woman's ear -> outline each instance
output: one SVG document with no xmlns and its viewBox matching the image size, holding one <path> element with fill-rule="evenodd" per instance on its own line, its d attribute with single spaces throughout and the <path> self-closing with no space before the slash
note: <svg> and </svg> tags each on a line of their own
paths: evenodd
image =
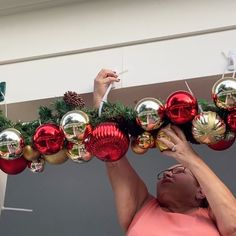
<svg viewBox="0 0 236 236">
<path fill-rule="evenodd" d="M 206 197 L 201 188 L 202 187 L 198 187 L 198 189 L 196 194 L 196 198 L 197 200 L 201 200 L 205 198 L 206 198 Z"/>
</svg>

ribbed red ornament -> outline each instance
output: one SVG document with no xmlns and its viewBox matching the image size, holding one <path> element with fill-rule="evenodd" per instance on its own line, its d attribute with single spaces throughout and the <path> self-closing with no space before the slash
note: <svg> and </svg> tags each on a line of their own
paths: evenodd
<svg viewBox="0 0 236 236">
<path fill-rule="evenodd" d="M 86 143 L 86 141 L 90 136 L 91 135 L 92 135 L 93 128 L 89 123 L 86 127 L 83 137 L 83 141 L 85 141 Z"/>
<path fill-rule="evenodd" d="M 122 158 L 128 150 L 129 146 L 129 137 L 123 132 L 119 129 L 118 124 L 111 122 L 105 122 L 107 123 L 102 123 L 96 127 L 84 142 L 85 142 L 86 149 L 100 160 L 109 162 L 116 161 Z"/>
<path fill-rule="evenodd" d="M 28 162 L 25 158 L 21 157 L 13 160 L 6 160 L 2 158 L 0 158 L 0 169 L 4 172 L 11 175 L 15 175 L 21 173 L 27 166 Z"/>
</svg>

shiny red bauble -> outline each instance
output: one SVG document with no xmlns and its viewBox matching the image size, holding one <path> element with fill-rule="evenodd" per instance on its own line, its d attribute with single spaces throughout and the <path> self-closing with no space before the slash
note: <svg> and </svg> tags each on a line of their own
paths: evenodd
<svg viewBox="0 0 236 236">
<path fill-rule="evenodd" d="M 209 145 L 207 146 L 214 150 L 220 151 L 225 150 L 229 148 L 233 145 L 235 141 L 236 135 L 235 133 L 231 131 L 227 131 L 225 135 L 224 139 L 221 140 L 214 144 Z"/>
<path fill-rule="evenodd" d="M 39 152 L 44 155 L 50 155 L 54 154 L 58 152 L 63 148 L 64 140 L 64 135 L 60 127 L 54 124 L 43 124 L 37 128 L 33 137 L 33 139 L 34 145 Z"/>
<path fill-rule="evenodd" d="M 190 121 L 197 115 L 198 111 L 198 106 L 196 98 L 191 94 L 189 92 L 183 91 L 177 91 L 173 93 L 172 93 L 167 99 L 165 107 L 167 117 L 174 123 L 177 124 L 182 124 L 186 123 Z"/>
<path fill-rule="evenodd" d="M 0 158 L 0 169 L 7 174 L 14 175 L 21 173 L 27 166 L 28 162 L 25 158 L 21 157 L 13 160 L 8 160 Z"/>
</svg>

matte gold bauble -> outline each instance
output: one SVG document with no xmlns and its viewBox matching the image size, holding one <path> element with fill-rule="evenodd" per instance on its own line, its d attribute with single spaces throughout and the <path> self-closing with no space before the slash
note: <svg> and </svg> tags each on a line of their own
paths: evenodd
<svg viewBox="0 0 236 236">
<path fill-rule="evenodd" d="M 161 152 L 169 149 L 163 142 L 157 139 L 155 141 L 157 149 L 158 147 Z M 171 141 L 171 138 L 167 135 L 166 135 L 164 131 L 160 130 L 157 134 L 157 138 L 164 138 L 170 141 Z"/>
<path fill-rule="evenodd" d="M 29 145 L 26 145 L 23 149 L 23 155 L 26 160 L 31 161 L 37 160 L 40 156 L 40 153 Z"/>
<path fill-rule="evenodd" d="M 48 163 L 53 164 L 61 164 L 67 161 L 68 159 L 67 155 L 66 154 L 66 149 L 63 149 L 61 150 L 55 154 L 49 155 L 44 155 L 44 158 Z"/>
</svg>

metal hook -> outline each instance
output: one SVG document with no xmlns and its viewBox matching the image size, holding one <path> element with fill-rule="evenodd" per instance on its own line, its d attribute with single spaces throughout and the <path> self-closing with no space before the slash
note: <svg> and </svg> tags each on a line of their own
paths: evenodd
<svg viewBox="0 0 236 236">
<path fill-rule="evenodd" d="M 228 52 L 228 55 L 226 55 L 226 53 L 222 51 L 223 52 L 221 52 L 227 62 L 226 69 L 229 71 L 235 71 L 236 69 L 236 51 L 232 51 L 232 50 Z"/>
</svg>

